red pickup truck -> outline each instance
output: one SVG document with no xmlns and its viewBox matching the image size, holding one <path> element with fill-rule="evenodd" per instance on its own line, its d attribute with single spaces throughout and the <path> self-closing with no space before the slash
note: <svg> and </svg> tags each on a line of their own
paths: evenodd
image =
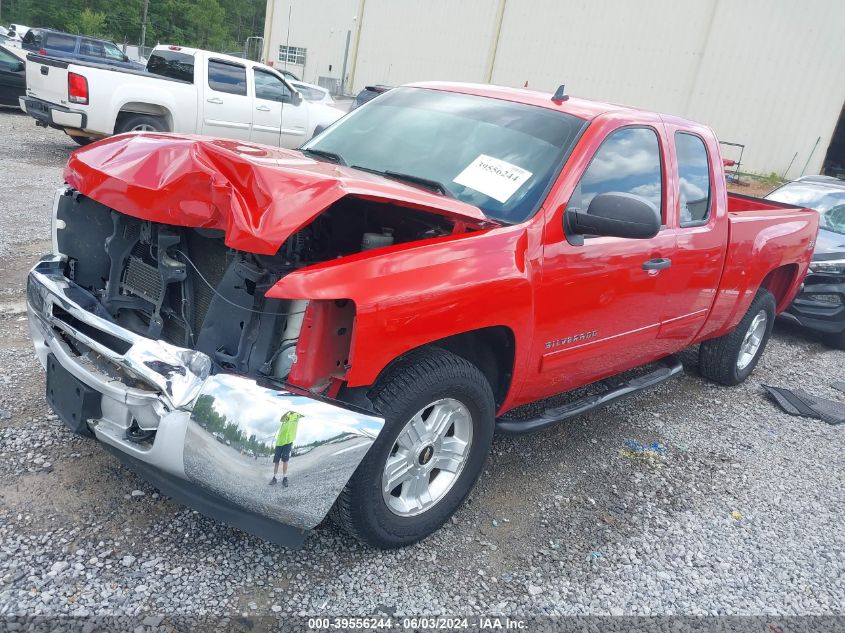
<svg viewBox="0 0 845 633">
<path fill-rule="evenodd" d="M 711 129 L 684 119 L 554 94 L 484 86 L 431 83 L 394 89 L 348 115 L 296 151 L 237 141 L 152 133 L 118 135 L 74 152 L 54 204 L 53 251 L 29 273 L 28 302 L 34 345 L 47 371 L 47 398 L 58 415 L 76 432 L 92 435 L 165 493 L 234 526 L 293 547 L 330 513 L 348 532 L 377 547 L 399 547 L 426 537 L 442 525 L 469 493 L 482 470 L 495 429 L 514 434 L 539 429 L 672 377 L 683 370 L 673 353 L 700 342 L 700 373 L 730 386 L 748 378 L 764 349 L 776 315 L 790 304 L 808 268 L 819 223 L 815 211 L 727 193 L 718 144 Z M 545 407 L 536 402 L 593 383 L 587 394 Z"/>
</svg>

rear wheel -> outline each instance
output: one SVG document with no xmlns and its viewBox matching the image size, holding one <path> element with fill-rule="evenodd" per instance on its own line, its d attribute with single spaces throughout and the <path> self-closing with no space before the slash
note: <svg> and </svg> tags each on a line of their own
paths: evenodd
<svg viewBox="0 0 845 633">
<path fill-rule="evenodd" d="M 734 331 L 721 337 L 705 341 L 701 345 L 699 355 L 699 370 L 702 375 L 714 381 L 727 385 L 735 385 L 744 381 L 753 371 L 766 346 L 774 324 L 776 304 L 774 298 L 770 292 L 764 289 L 760 289 L 745 315 Z"/>
<path fill-rule="evenodd" d="M 134 131 L 139 132 L 164 132 L 168 131 L 165 123 L 161 118 L 148 115 L 136 114 L 138 115 L 129 115 L 119 121 L 116 127 L 115 133 L 122 133 Z"/>
<path fill-rule="evenodd" d="M 390 368 L 371 390 L 371 399 L 385 419 L 385 427 L 335 503 L 334 516 L 338 523 L 359 540 L 377 547 L 390 548 L 405 546 L 425 538 L 438 529 L 462 503 L 477 481 L 489 452 L 493 434 L 495 409 L 492 391 L 484 375 L 473 365 L 459 356 L 438 348 L 429 348 L 410 353 Z"/>
</svg>

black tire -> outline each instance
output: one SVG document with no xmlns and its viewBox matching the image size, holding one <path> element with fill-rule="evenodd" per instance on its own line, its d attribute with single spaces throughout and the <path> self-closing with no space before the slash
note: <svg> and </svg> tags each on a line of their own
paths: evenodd
<svg viewBox="0 0 845 633">
<path fill-rule="evenodd" d="M 97 140 L 89 137 L 77 136 L 73 136 L 67 135 L 75 142 L 81 146 L 85 146 Z"/>
<path fill-rule="evenodd" d="M 830 334 L 825 337 L 826 344 L 835 349 L 841 350 L 845 350 L 845 331 L 835 334 Z"/>
<path fill-rule="evenodd" d="M 406 546 L 425 538 L 440 528 L 463 502 L 476 483 L 490 450 L 494 428 L 495 407 L 492 390 L 482 371 L 466 360 L 441 348 L 426 348 L 411 352 L 387 369 L 370 391 L 369 396 L 378 411 L 385 419 L 383 430 L 336 501 L 333 511 L 333 519 L 349 533 L 364 543 L 381 548 L 396 548 Z M 463 468 L 452 486 L 434 506 L 416 516 L 400 516 L 389 509 L 382 492 L 382 475 L 397 438 L 409 420 L 428 405 L 442 398 L 456 399 L 469 410 L 472 418 L 472 441 Z"/>
<path fill-rule="evenodd" d="M 145 131 L 153 131 L 164 132 L 168 131 L 165 121 L 159 117 L 140 114 L 130 114 L 120 120 L 116 126 L 115 132 L 116 134 L 139 130 L 145 127 L 153 129 Z"/>
<path fill-rule="evenodd" d="M 776 303 L 771 293 L 765 289 L 759 289 L 748 310 L 733 332 L 718 338 L 707 340 L 701 344 L 699 354 L 699 371 L 706 378 L 725 385 L 736 385 L 742 382 L 752 373 L 764 351 L 771 334 L 775 318 Z M 744 340 L 754 320 L 761 311 L 766 313 L 765 331 L 761 342 L 752 360 L 743 368 L 738 367 L 738 363 Z"/>
</svg>

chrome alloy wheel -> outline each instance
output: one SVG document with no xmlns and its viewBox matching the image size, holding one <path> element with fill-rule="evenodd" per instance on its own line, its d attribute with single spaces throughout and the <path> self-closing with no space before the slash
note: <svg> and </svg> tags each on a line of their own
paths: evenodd
<svg viewBox="0 0 845 633">
<path fill-rule="evenodd" d="M 742 371 L 752 362 L 759 350 L 765 335 L 768 317 L 765 310 L 760 310 L 751 323 L 745 335 L 742 343 L 740 347 L 740 351 L 737 362 L 737 369 Z"/>
<path fill-rule="evenodd" d="M 468 408 L 458 400 L 447 398 L 435 401 L 416 413 L 398 435 L 385 464 L 382 479 L 383 498 L 390 511 L 399 516 L 416 516 L 428 510 L 439 502 L 449 491 L 458 479 L 469 457 L 473 437 L 473 420 Z"/>
</svg>

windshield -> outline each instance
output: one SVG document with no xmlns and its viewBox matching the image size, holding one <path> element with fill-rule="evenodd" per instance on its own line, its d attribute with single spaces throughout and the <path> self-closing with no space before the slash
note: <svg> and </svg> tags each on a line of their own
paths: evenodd
<svg viewBox="0 0 845 633">
<path fill-rule="evenodd" d="M 303 148 L 332 154 L 347 165 L 383 173 L 406 182 L 429 182 L 448 195 L 478 207 L 488 216 L 509 223 L 518 223 L 531 216 L 539 207 L 585 123 L 577 117 L 539 107 L 483 97 L 415 88 L 398 88 L 390 91 L 346 116 Z"/>
<path fill-rule="evenodd" d="M 767 196 L 771 200 L 813 209 L 820 213 L 820 228 L 841 234 L 845 234 L 845 187 L 839 188 L 818 184 L 797 182 L 784 185 Z"/>
</svg>

